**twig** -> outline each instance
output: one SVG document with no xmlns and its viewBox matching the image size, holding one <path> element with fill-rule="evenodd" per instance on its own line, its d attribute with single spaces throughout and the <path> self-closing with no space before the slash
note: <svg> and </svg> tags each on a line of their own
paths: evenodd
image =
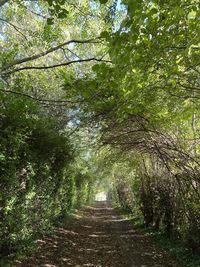
<svg viewBox="0 0 200 267">
<path fill-rule="evenodd" d="M 17 65 L 28 62 L 38 59 L 47 55 L 63 47 L 64 46 L 74 43 L 78 44 L 93 43 L 98 43 L 100 42 L 95 39 L 90 39 L 86 40 L 71 40 L 63 43 L 57 46 L 51 48 L 45 51 L 35 55 L 28 57 L 27 57 L 20 59 L 14 61 L 9 64 L 5 65 L 2 69 L 3 71 L 9 69 L 9 68 L 14 66 Z"/>
<path fill-rule="evenodd" d="M 0 20 L 6 23 L 11 26 L 19 33 L 28 41 L 27 37 L 20 31 L 21 29 L 21 28 L 17 26 L 5 19 L 1 18 L 0 19 Z"/>
<path fill-rule="evenodd" d="M 0 89 L 1 92 L 5 93 L 9 93 L 25 97 L 29 98 L 35 101 L 42 102 L 58 103 L 73 103 L 74 105 L 74 102 L 67 100 L 57 100 L 47 99 L 43 99 L 37 98 L 27 94 L 21 92 L 11 91 L 13 90 L 8 90 Z"/>
<path fill-rule="evenodd" d="M 11 70 L 12 71 L 2 72 L 2 75 L 8 75 L 17 72 L 25 70 L 39 70 L 43 69 L 44 70 L 66 66 L 76 63 L 88 62 L 92 61 L 103 62 L 112 63 L 112 61 L 107 60 L 103 60 L 95 58 L 87 58 L 89 59 L 84 59 L 74 60 L 67 62 L 62 63 L 48 66 L 27 66 Z"/>
</svg>

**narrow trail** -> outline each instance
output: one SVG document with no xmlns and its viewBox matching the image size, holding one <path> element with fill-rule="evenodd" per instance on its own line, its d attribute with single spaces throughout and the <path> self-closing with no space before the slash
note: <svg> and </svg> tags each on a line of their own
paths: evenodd
<svg viewBox="0 0 200 267">
<path fill-rule="evenodd" d="M 14 264 L 14 267 L 63 267 L 67 266 L 80 267 L 84 266 L 105 267 L 180 267 L 177 263 L 172 260 L 168 254 L 157 247 L 141 230 L 135 229 L 131 221 L 122 217 L 113 209 L 105 203 L 98 203 L 93 206 L 88 207 L 81 211 L 75 216 L 66 222 L 64 226 L 55 228 L 51 236 L 46 236 L 42 239 L 37 241 L 40 249 L 35 254 L 21 262 L 19 261 Z"/>
</svg>

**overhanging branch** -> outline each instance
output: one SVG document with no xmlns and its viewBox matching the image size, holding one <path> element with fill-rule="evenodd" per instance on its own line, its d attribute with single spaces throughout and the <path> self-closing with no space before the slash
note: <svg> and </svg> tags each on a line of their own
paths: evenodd
<svg viewBox="0 0 200 267">
<path fill-rule="evenodd" d="M 0 21 L 2 21 L 13 27 L 16 31 L 20 34 L 27 40 L 27 38 L 23 33 L 22 31 L 21 33 L 21 28 L 17 26 L 5 19 L 1 18 L 0 17 Z"/>
<path fill-rule="evenodd" d="M 90 58 L 86 59 L 82 59 L 74 60 L 67 62 L 62 63 L 48 66 L 27 66 L 19 68 L 14 69 L 10 71 L 8 71 L 2 72 L 2 75 L 8 75 L 17 72 L 25 70 L 44 70 L 56 68 L 66 66 L 68 66 L 75 63 L 89 62 L 94 61 L 101 62 L 112 63 L 112 61 L 100 59 L 94 58 Z"/>
<path fill-rule="evenodd" d="M 100 42 L 96 40 L 98 39 L 90 39 L 86 40 L 71 40 L 63 43 L 57 46 L 51 48 L 45 51 L 34 55 L 29 57 L 27 57 L 20 59 L 15 60 L 9 64 L 3 66 L 2 70 L 4 71 L 14 66 L 24 63 L 32 61 L 38 59 L 47 55 L 55 51 L 60 49 L 65 46 L 74 43 L 79 44 L 94 43 L 98 43 Z"/>
<path fill-rule="evenodd" d="M 59 100 L 47 99 L 43 99 L 37 98 L 27 94 L 21 92 L 11 91 L 13 90 L 8 90 L 0 89 L 1 92 L 6 93 L 14 94 L 16 95 L 25 97 L 38 102 L 47 103 L 52 103 L 64 105 L 71 103 L 69 104 L 74 104 L 74 102 L 67 100 Z"/>
</svg>

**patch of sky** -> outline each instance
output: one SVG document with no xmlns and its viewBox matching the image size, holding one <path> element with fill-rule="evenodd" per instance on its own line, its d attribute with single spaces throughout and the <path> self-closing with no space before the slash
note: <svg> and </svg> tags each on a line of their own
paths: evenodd
<svg viewBox="0 0 200 267">
<path fill-rule="evenodd" d="M 116 32 L 120 30 L 124 31 L 121 28 L 121 24 L 122 22 L 125 18 L 127 14 L 127 8 L 122 2 L 122 0 L 118 0 L 117 3 L 116 7 L 116 11 L 118 19 L 115 20 L 114 27 L 114 32 Z"/>
<path fill-rule="evenodd" d="M 70 119 L 67 124 L 68 127 L 71 128 L 78 127 L 76 126 L 80 125 L 81 122 L 79 118 L 78 119 L 78 115 L 80 111 L 81 110 L 78 110 L 70 109 L 66 111 L 66 114 Z"/>
</svg>

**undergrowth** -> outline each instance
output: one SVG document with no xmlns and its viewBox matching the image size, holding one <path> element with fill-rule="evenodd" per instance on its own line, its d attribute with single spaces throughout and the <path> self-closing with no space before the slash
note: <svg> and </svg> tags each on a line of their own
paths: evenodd
<svg viewBox="0 0 200 267">
<path fill-rule="evenodd" d="M 160 232 L 156 232 L 156 231 L 152 229 L 148 229 L 146 230 L 145 230 L 148 235 L 152 237 L 155 242 L 163 249 L 169 251 L 182 266 L 187 267 L 196 267 L 200 266 L 200 255 L 197 253 L 192 252 L 192 250 L 187 247 L 181 240 L 176 240 L 171 238 Z"/>
<path fill-rule="evenodd" d="M 163 250 L 168 251 L 177 262 L 181 264 L 182 267 L 199 267 L 200 265 L 200 254 L 196 253 L 193 252 L 182 240 L 171 238 L 162 232 L 157 231 L 152 228 L 147 228 L 145 227 L 142 219 L 138 214 L 130 213 L 130 211 L 126 209 L 124 209 L 118 206 L 115 206 L 116 211 L 120 213 L 123 216 L 131 220 L 132 221 L 134 226 L 143 230 L 146 234 L 146 235 L 151 237 L 153 241 L 157 243 Z"/>
</svg>

